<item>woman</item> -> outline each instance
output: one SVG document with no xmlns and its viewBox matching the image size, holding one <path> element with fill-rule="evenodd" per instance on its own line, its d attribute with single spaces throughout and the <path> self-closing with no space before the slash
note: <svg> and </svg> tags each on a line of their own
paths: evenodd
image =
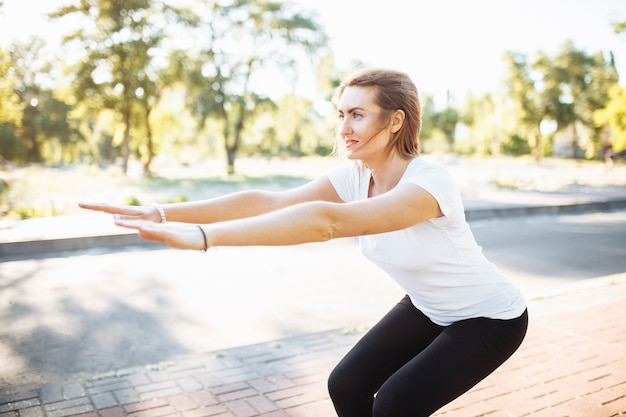
<svg viewBox="0 0 626 417">
<path fill-rule="evenodd" d="M 209 200 L 140 208 L 102 204 L 81 204 L 85 208 L 113 213 L 117 225 L 135 229 L 145 239 L 161 241 L 175 248 L 205 250 L 213 246 L 264 245 L 289 245 L 358 236 L 364 255 L 385 270 L 408 294 L 363 337 L 335 368 L 329 378 L 329 392 L 339 417 L 390 416 L 427 416 L 465 392 L 500 366 L 520 345 L 525 335 L 528 319 L 525 302 L 520 292 L 483 255 L 466 222 L 460 193 L 452 177 L 441 167 L 419 157 L 420 107 L 417 88 L 406 74 L 393 70 L 369 68 L 355 72 L 338 89 L 339 134 L 348 159 L 352 161 L 305 185 L 285 191 L 273 192 L 248 190 Z"/>
</svg>

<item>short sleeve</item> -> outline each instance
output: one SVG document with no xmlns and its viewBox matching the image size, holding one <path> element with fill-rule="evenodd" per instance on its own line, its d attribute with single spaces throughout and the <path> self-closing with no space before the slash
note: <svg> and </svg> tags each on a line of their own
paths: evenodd
<svg viewBox="0 0 626 417">
<path fill-rule="evenodd" d="M 437 201 L 444 216 L 451 218 L 461 214 L 464 219 L 464 209 L 458 185 L 452 175 L 443 167 L 434 163 L 423 161 L 416 159 L 407 167 L 407 171 L 404 176 L 402 182 L 412 183 L 422 188 L 432 195 Z"/>
<path fill-rule="evenodd" d="M 363 169 L 360 169 L 356 163 L 346 163 L 335 168 L 328 172 L 327 175 L 330 181 L 340 198 L 345 202 L 350 202 L 365 198 L 367 197 L 367 194 L 363 195 L 362 188 L 363 178 L 365 174 Z"/>
</svg>

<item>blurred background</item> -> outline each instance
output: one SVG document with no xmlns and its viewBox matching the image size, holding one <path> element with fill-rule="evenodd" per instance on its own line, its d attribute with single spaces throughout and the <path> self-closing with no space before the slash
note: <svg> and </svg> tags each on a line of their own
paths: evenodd
<svg viewBox="0 0 626 417">
<path fill-rule="evenodd" d="M 232 180 L 239 173 L 237 161 L 251 158 L 265 160 L 309 159 L 328 156 L 333 147 L 336 116 L 331 97 L 340 80 L 359 65 L 370 65 L 397 68 L 410 74 L 420 90 L 423 109 L 422 150 L 424 154 L 486 158 L 526 158 L 534 163 L 551 160 L 601 163 L 609 170 L 615 164 L 623 164 L 626 157 L 626 5 L 620 0 L 499 2 L 495 0 L 423 2 L 388 1 L 376 5 L 358 1 L 134 0 L 0 0 L 0 214 L 22 218 L 65 213 L 73 205 L 47 199 L 42 203 L 32 197 L 70 190 L 68 181 L 100 177 L 119 187 L 130 177 L 141 179 L 143 185 L 159 186 L 158 179 L 175 177 L 173 166 L 188 170 L 182 176 Z M 131 191 L 122 197 L 129 203 L 142 203 Z M 169 200 L 190 198 L 179 194 L 164 196 Z M 84 186 L 94 192 L 94 182 Z"/>
</svg>

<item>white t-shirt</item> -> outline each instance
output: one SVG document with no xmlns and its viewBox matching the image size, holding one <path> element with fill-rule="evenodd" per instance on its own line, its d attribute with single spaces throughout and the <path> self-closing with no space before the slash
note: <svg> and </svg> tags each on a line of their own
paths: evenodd
<svg viewBox="0 0 626 417">
<path fill-rule="evenodd" d="M 438 325 L 447 325 L 467 318 L 484 317 L 498 319 L 511 319 L 520 316 L 526 308 L 526 303 L 520 291 L 485 258 L 481 247 L 477 244 L 466 220 L 461 194 L 453 177 L 441 166 L 419 157 L 411 161 L 399 183 L 413 183 L 426 190 L 436 199 L 444 216 L 419 223 L 403 230 L 359 237 L 361 250 L 367 258 L 376 264 L 392 277 L 409 296 L 413 304 Z M 359 168 L 355 162 L 335 168 L 327 174 L 342 201 L 349 202 L 367 198 L 371 171 L 366 168 Z"/>
</svg>

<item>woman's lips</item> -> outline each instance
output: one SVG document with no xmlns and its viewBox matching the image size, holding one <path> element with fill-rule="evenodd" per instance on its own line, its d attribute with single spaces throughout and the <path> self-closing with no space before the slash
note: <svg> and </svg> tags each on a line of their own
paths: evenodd
<svg viewBox="0 0 626 417">
<path fill-rule="evenodd" d="M 358 141 L 353 139 L 346 139 L 345 142 L 346 148 L 350 148 L 356 144 L 358 143 Z"/>
</svg>

